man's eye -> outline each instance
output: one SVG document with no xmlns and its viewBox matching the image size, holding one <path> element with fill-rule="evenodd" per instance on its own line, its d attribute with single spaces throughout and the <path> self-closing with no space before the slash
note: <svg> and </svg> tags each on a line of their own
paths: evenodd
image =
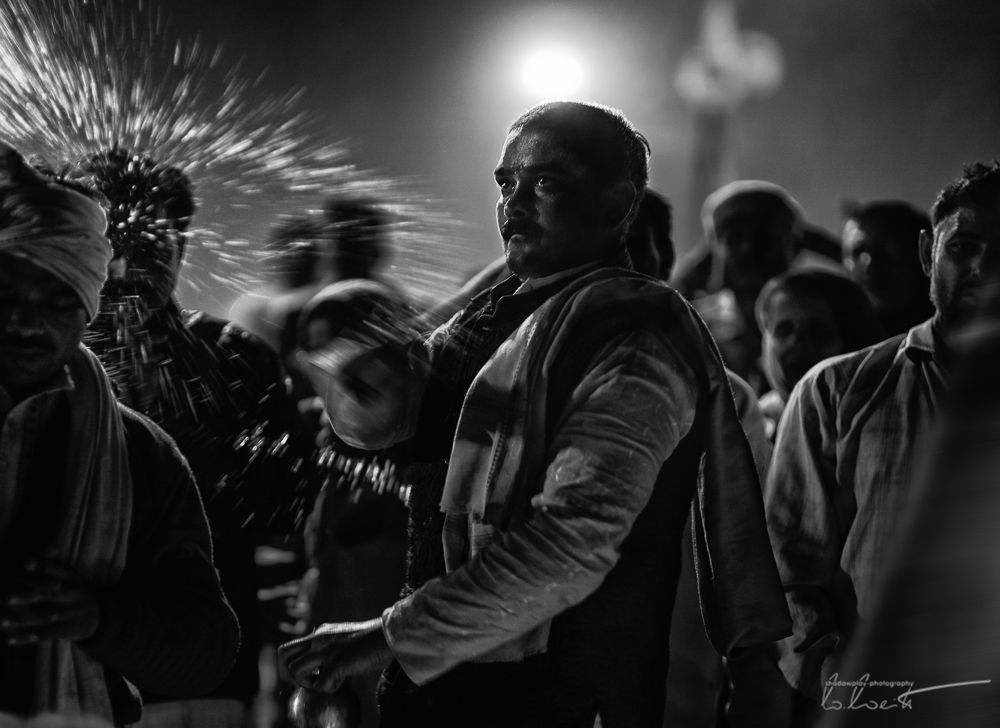
<svg viewBox="0 0 1000 728">
<path fill-rule="evenodd" d="M 514 185 L 510 180 L 506 180 L 498 179 L 497 182 L 498 187 L 501 192 L 506 194 L 512 191 Z"/>
<path fill-rule="evenodd" d="M 783 321 L 778 323 L 774 328 L 773 336 L 778 340 L 785 339 L 792 335 L 794 328 L 790 322 Z"/>
<path fill-rule="evenodd" d="M 961 256 L 970 256 L 975 254 L 978 250 L 978 245 L 972 241 L 964 240 L 960 240 L 954 241 L 949 245 L 949 248 L 952 252 Z"/>
<path fill-rule="evenodd" d="M 52 310 L 63 311 L 69 310 L 75 308 L 78 304 L 76 297 L 64 297 L 62 298 L 56 298 L 49 301 L 49 306 Z"/>
</svg>

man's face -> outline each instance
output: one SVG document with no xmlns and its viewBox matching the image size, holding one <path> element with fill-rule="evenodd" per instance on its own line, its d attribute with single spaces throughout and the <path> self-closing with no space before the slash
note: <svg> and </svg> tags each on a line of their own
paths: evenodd
<svg viewBox="0 0 1000 728">
<path fill-rule="evenodd" d="M 381 256 L 381 251 L 384 246 L 384 226 L 372 219 L 358 219 L 339 223 L 334 244 L 334 259 L 336 269 L 341 279 L 358 278 L 371 278 Z"/>
<path fill-rule="evenodd" d="M 898 234 L 881 224 L 850 219 L 845 224 L 841 237 L 844 266 L 850 277 L 866 291 L 879 315 L 893 315 L 901 312 L 921 300 L 926 300 L 928 283 L 926 277 L 919 273 L 913 259 L 907 260 L 904 254 L 908 245 L 913 256 L 917 255 L 918 240 L 898 241 Z"/>
<path fill-rule="evenodd" d="M 790 295 L 784 291 L 780 291 L 771 296 L 762 343 L 762 363 L 768 380 L 785 400 L 795 384 L 812 366 L 826 358 L 844 353 L 845 344 L 832 311 L 826 303 L 810 298 Z"/>
<path fill-rule="evenodd" d="M 11 256 L 0 255 L 0 384 L 9 389 L 22 390 L 41 385 L 58 372 L 69 360 L 81 341 L 88 321 L 81 300 L 71 288 L 50 273 L 30 263 Z"/>
<path fill-rule="evenodd" d="M 755 300 L 760 291 L 769 279 L 787 271 L 794 254 L 793 231 L 794 224 L 790 214 L 785 215 L 758 209 L 753 201 L 738 198 L 724 203 L 726 208 L 717 211 L 716 240 L 725 252 L 724 282 L 739 296 Z"/>
<path fill-rule="evenodd" d="M 275 255 L 276 267 L 277 271 L 290 286 L 295 288 L 305 286 L 317 279 L 316 273 L 319 256 L 318 247 L 315 241 L 309 240 L 295 240 L 287 242 L 283 242 Z"/>
<path fill-rule="evenodd" d="M 1000 254 L 1000 201 L 992 208 L 977 206 L 961 207 L 935 225 L 932 243 L 929 236 L 924 236 L 921 241 L 922 261 L 931 278 L 931 297 L 940 319 L 947 331 L 953 331 L 969 321 L 976 309 L 983 291 L 983 273 L 987 264 L 987 258 Z"/>
<path fill-rule="evenodd" d="M 501 192 L 496 207 L 498 224 L 508 265 L 512 272 L 522 279 L 543 277 L 605 258 L 611 253 L 614 225 L 609 223 L 608 209 L 610 205 L 606 192 L 590 172 L 570 153 L 561 147 L 554 133 L 527 128 L 508 135 L 494 176 Z"/>
<path fill-rule="evenodd" d="M 161 210 L 157 220 L 163 222 L 143 237 L 138 236 L 122 244 L 113 244 L 114 256 L 108 267 L 108 278 L 101 296 L 117 301 L 126 296 L 138 296 L 149 311 L 159 309 L 169 300 L 177 282 L 181 264 L 181 242 L 183 233 L 179 232 L 170 221 L 165 219 Z"/>
</svg>

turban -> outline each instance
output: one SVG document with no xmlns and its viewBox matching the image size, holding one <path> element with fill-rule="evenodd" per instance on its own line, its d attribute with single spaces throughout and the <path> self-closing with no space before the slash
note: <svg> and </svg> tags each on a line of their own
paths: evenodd
<svg viewBox="0 0 1000 728">
<path fill-rule="evenodd" d="M 100 290 L 105 280 L 112 251 L 106 236 L 106 219 L 104 211 L 98 203 L 82 193 L 51 181 L 28 164 L 16 149 L 0 141 L 0 253 L 15 256 L 48 272 L 69 286 L 78 296 L 90 320 L 98 310 Z"/>
</svg>

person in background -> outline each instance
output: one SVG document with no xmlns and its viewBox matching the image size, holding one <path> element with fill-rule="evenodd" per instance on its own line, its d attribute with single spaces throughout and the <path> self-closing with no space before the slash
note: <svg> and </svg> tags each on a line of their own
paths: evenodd
<svg viewBox="0 0 1000 728">
<path fill-rule="evenodd" d="M 720 188 L 705 200 L 702 212 L 705 241 L 678 261 L 669 283 L 693 303 L 710 327 L 728 367 L 750 383 L 759 394 L 767 388 L 758 361 L 760 354 L 760 334 L 754 314 L 755 301 L 766 281 L 792 268 L 801 252 L 805 221 L 801 207 L 782 187 L 764 181 L 737 181 Z M 803 256 L 809 262 L 821 257 L 808 250 Z M 825 264 L 839 266 L 839 261 L 829 261 Z"/>
<path fill-rule="evenodd" d="M 147 418 L 120 404 L 98 358 L 81 344 L 87 324 L 98 312 L 99 294 L 112 256 L 103 209 L 85 187 L 43 176 L 10 147 L 0 143 L 0 487 L 0 711 L 26 717 L 45 712 L 93 715 L 120 725 L 137 721 L 143 709 L 134 688 L 177 696 L 193 696 L 213 689 L 227 676 L 239 645 L 239 629 L 212 564 L 212 541 L 192 473 L 171 439 Z"/>
<path fill-rule="evenodd" d="M 795 626 L 794 635 L 778 642 L 781 671 L 800 696 L 797 716 L 801 724 L 819 711 L 825 688 L 851 641 L 858 622 L 868 621 L 886 557 L 890 551 L 913 483 L 913 456 L 925 448 L 927 434 L 948 394 L 956 334 L 970 319 L 983 292 L 985 262 L 1000 250 L 1000 163 L 972 165 L 939 193 L 931 212 L 933 230 L 922 231 L 919 239 L 921 262 L 930 279 L 935 314 L 922 324 L 872 347 L 831 359 L 810 370 L 793 389 L 779 427 L 765 497 L 769 532 Z"/>
<path fill-rule="evenodd" d="M 181 310 L 173 294 L 181 270 L 187 227 L 195 208 L 190 181 L 180 169 L 118 147 L 88 157 L 82 167 L 109 202 L 108 234 L 113 252 L 98 314 L 86 338 L 115 381 L 120 399 L 158 423 L 175 441 L 190 464 L 203 497 L 215 545 L 215 560 L 224 590 L 240 622 L 242 639 L 236 661 L 223 683 L 197 701 L 179 701 L 152 690 L 142 691 L 146 708 L 142 725 L 148 728 L 179 726 L 247 726 L 250 706 L 259 689 L 258 661 L 262 643 L 258 601 L 257 546 L 270 531 L 292 532 L 309 498 L 310 459 L 316 446 L 304 428 L 278 356 L 260 340 L 228 322 L 197 311 Z"/>
<path fill-rule="evenodd" d="M 331 255 L 325 243 L 321 224 L 310 215 L 298 215 L 284 220 L 273 229 L 265 248 L 264 262 L 267 279 L 263 286 L 243 294 L 231 306 L 228 314 L 230 321 L 259 338 L 281 355 L 283 363 L 291 374 L 294 370 L 294 359 L 289 359 L 294 353 L 298 328 L 297 317 L 303 305 L 319 290 L 333 280 Z"/>
<path fill-rule="evenodd" d="M 951 394 L 914 469 L 911 503 L 879 584 L 870 619 L 862 624 L 838 671 L 843 682 L 852 682 L 865 674 L 910 682 L 903 686 L 866 686 L 863 699 L 901 707 L 884 711 L 830 710 L 823 728 L 926 728 L 959 724 L 967 728 L 991 728 L 1000 714 L 1000 688 L 995 677 L 1000 669 L 1000 551 L 996 524 L 1000 515 L 1000 489 L 996 488 L 1000 465 L 1000 381 L 995 374 L 1000 355 L 1000 248 L 995 240 L 983 261 L 984 294 L 977 313 L 956 335 L 956 361 Z M 827 706 L 849 705 L 852 688 L 836 686 L 825 697 Z"/>
<path fill-rule="evenodd" d="M 763 334 L 762 353 L 762 367 L 772 389 L 759 400 L 767 419 L 768 437 L 773 441 L 780 418 L 791 390 L 807 371 L 824 359 L 862 349 L 885 339 L 885 332 L 868 297 L 859 285 L 842 275 L 818 270 L 791 271 L 769 281 L 762 290 L 756 304 L 755 317 Z"/>
<path fill-rule="evenodd" d="M 841 236 L 844 266 L 850 278 L 860 285 L 870 297 L 880 321 L 890 337 L 904 332 L 932 316 L 934 311 L 930 298 L 930 282 L 921 264 L 919 249 L 920 232 L 931 228 L 930 220 L 925 212 L 906 202 L 891 200 L 865 203 L 845 203 L 845 220 Z"/>
<path fill-rule="evenodd" d="M 407 545 L 407 509 L 403 502 L 406 453 L 398 448 L 373 452 L 354 448 L 330 433 L 321 458 L 332 465 L 329 479 L 317 499 L 306 527 L 306 556 L 311 567 L 302 583 L 300 600 L 308 606 L 307 629 L 312 631 L 324 623 L 363 620 L 393 605 L 404 588 Z M 364 333 L 365 322 L 376 316 L 399 319 L 411 314 L 392 288 L 372 280 L 354 279 L 328 285 L 303 308 L 299 326 L 302 355 L 320 352 L 338 337 Z M 378 724 L 377 673 L 351 676 L 349 688 L 359 697 L 363 713 L 359 728 L 375 728 Z"/>
<path fill-rule="evenodd" d="M 374 201 L 370 200 L 337 197 L 329 200 L 325 208 L 326 233 L 332 242 L 333 267 L 337 280 L 363 279 L 374 280 L 379 279 L 378 270 L 385 262 L 388 252 L 388 228 L 390 221 L 388 213 Z"/>
</svg>

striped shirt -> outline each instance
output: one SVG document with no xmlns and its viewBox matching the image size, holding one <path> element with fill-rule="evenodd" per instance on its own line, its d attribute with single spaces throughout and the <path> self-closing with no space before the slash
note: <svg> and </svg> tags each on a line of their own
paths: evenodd
<svg viewBox="0 0 1000 728">
<path fill-rule="evenodd" d="M 868 617 L 881 568 L 901 519 L 910 487 L 911 462 L 936 417 L 950 380 L 943 364 L 944 353 L 928 320 L 907 333 L 866 349 L 824 361 L 804 376 L 792 393 L 779 426 L 772 463 L 765 490 L 765 506 L 772 545 L 794 624 L 794 635 L 778 643 L 781 669 L 791 686 L 819 700 L 823 684 L 846 647 L 856 621 Z"/>
</svg>

